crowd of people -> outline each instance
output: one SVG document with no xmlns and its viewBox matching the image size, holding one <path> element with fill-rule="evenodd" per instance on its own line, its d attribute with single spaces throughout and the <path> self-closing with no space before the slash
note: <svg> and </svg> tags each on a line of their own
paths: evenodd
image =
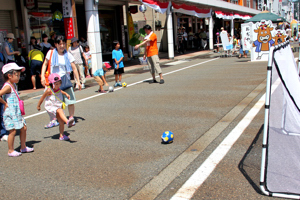
<svg viewBox="0 0 300 200">
<path fill-rule="evenodd" d="M 176 44 L 178 53 L 183 54 L 185 53 L 187 49 L 192 49 L 203 50 L 207 49 L 209 40 L 209 32 L 207 32 L 203 29 L 198 29 L 198 32 L 194 33 L 193 32 L 191 28 L 190 27 L 189 33 L 186 32 L 186 28 L 182 26 L 183 27 L 178 28 L 177 35 Z"/>
<path fill-rule="evenodd" d="M 41 69 L 44 61 L 45 61 L 47 53 L 51 50 L 55 50 L 55 43 L 54 41 L 56 37 L 56 34 L 53 30 L 50 34 L 50 39 L 46 34 L 42 34 L 42 41 L 40 42 L 33 36 L 31 36 L 29 46 L 28 45 L 29 52 L 26 60 L 28 60 L 28 66 L 30 69 L 31 81 L 34 89 L 36 89 L 36 76 L 39 76 L 41 79 Z M 91 55 L 89 51 L 89 47 L 85 39 L 81 37 L 80 41 L 74 37 L 71 41 L 71 46 L 68 50 L 75 58 L 76 68 L 80 76 L 80 81 L 84 89 L 85 77 L 92 77 Z M 16 62 L 15 56 L 21 55 L 20 51 L 15 51 L 12 44 L 14 39 L 15 39 L 14 34 L 10 33 L 7 36 L 3 46 L 2 52 L 4 57 L 3 62 L 4 64 L 12 62 Z M 78 86 L 75 87 L 78 88 Z"/>
<path fill-rule="evenodd" d="M 85 80 L 83 67 L 85 62 L 92 58 L 87 45 L 83 48 L 80 46 L 77 38 L 72 38 L 70 48 L 66 49 L 66 40 L 64 36 L 58 35 L 49 40 L 44 37 L 42 43 L 38 44 L 35 38 L 31 39 L 29 56 L 31 61 L 32 72 L 38 72 L 38 65 L 41 65 L 40 71 L 41 83 L 45 88 L 44 92 L 37 105 L 37 111 L 41 110 L 41 105 L 44 101 L 44 106 L 50 118 L 50 122 L 43 128 L 48 129 L 59 125 L 59 140 L 63 141 L 70 140 L 69 136 L 64 134 L 64 123 L 70 128 L 76 124 L 74 119 L 76 99 L 72 84 L 70 80 L 70 75 L 73 71 L 76 87 L 80 90 L 84 87 Z M 14 51 L 11 44 L 8 44 L 8 51 L 5 52 L 5 64 L 2 68 L 3 77 L 5 82 L 0 92 L 0 140 L 7 141 L 8 145 L 8 157 L 16 157 L 20 156 L 24 153 L 33 152 L 34 148 L 26 146 L 26 136 L 27 126 L 24 118 L 25 112 L 24 103 L 20 100 L 17 88 L 17 84 L 20 79 L 20 74 L 26 69 L 17 65 L 14 61 L 13 55 L 20 53 L 18 51 Z M 152 31 L 151 26 L 147 25 L 143 27 L 147 35 L 142 43 L 135 46 L 135 50 L 145 44 L 146 48 L 144 57 L 147 61 L 153 78 L 152 83 L 156 83 L 155 73 L 159 74 L 160 78 L 160 84 L 164 84 L 164 81 L 159 63 L 157 40 L 156 34 Z M 112 53 L 112 57 L 115 77 L 115 87 L 121 86 L 122 76 L 124 72 L 124 65 L 123 61 L 124 57 L 119 41 L 115 40 L 113 43 L 114 49 Z M 107 63 L 103 63 L 103 67 L 94 72 L 93 77 L 99 85 L 99 92 L 104 93 L 103 85 L 108 85 L 105 78 L 105 73 L 111 66 Z M 14 140 L 17 130 L 20 130 L 20 135 L 21 147 L 19 152 L 14 149 Z M 8 34 L 7 41 L 13 41 L 14 38 L 12 34 Z M 65 107 L 68 107 L 69 116 L 67 117 L 64 112 Z M 91 76 L 93 71 L 87 70 Z M 36 60 L 32 65 L 33 56 Z M 50 44 L 54 42 L 54 47 Z M 9 55 L 11 60 L 7 60 Z M 39 54 L 33 54 L 39 51 Z M 40 45 L 41 49 L 38 49 Z"/>
</svg>

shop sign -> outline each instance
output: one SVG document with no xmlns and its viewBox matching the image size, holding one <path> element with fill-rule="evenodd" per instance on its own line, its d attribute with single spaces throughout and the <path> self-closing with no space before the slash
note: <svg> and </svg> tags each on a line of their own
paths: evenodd
<svg viewBox="0 0 300 200">
<path fill-rule="evenodd" d="M 33 9 L 37 8 L 37 0 L 25 0 L 25 2 L 24 3 L 26 8 L 30 10 Z"/>
<path fill-rule="evenodd" d="M 74 36 L 74 32 L 73 19 L 71 18 L 64 18 L 64 22 L 65 32 L 66 38 L 67 40 L 73 38 Z"/>
<path fill-rule="evenodd" d="M 71 0 L 62 0 L 63 16 L 64 18 L 68 18 L 72 17 L 72 7 Z"/>
</svg>

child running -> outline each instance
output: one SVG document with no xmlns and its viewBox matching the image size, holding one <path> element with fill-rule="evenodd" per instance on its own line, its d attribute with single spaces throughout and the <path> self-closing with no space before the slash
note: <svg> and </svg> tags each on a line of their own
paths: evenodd
<svg viewBox="0 0 300 200">
<path fill-rule="evenodd" d="M 115 40 L 114 42 L 113 40 L 114 50 L 112 52 L 112 57 L 114 65 L 115 71 L 114 69 L 115 81 L 116 82 L 114 86 L 116 87 L 118 86 L 122 86 L 121 84 L 122 76 L 123 72 L 124 74 L 124 67 L 123 60 L 124 56 L 122 50 L 120 49 L 120 45 L 119 41 Z"/>
<path fill-rule="evenodd" d="M 105 63 L 103 63 L 103 67 L 95 71 L 95 74 L 94 72 L 93 76 L 95 80 L 99 85 L 99 89 L 98 92 L 101 93 L 106 93 L 106 92 L 103 88 L 104 83 L 106 85 L 104 86 L 109 86 L 107 82 L 106 83 L 105 74 L 111 66 L 109 65 L 105 65 Z"/>
<path fill-rule="evenodd" d="M 26 133 L 27 129 L 25 119 L 22 117 L 19 103 L 19 99 L 18 94 L 16 90 L 16 85 L 19 81 L 21 72 L 25 71 L 25 67 L 20 67 L 15 63 L 10 63 L 3 66 L 2 71 L 5 79 L 5 83 L 0 91 L 0 96 L 4 94 L 3 99 L 0 97 L 0 102 L 4 104 L 4 108 L 3 119 L 5 128 L 9 133 L 7 143 L 8 141 L 8 156 L 13 157 L 21 156 L 22 153 L 33 152 L 35 148 L 26 147 Z M 14 150 L 14 141 L 17 130 L 20 130 L 21 153 Z"/>
<path fill-rule="evenodd" d="M 50 121 L 54 120 L 56 117 L 59 123 L 59 127 L 60 135 L 59 140 L 70 140 L 69 136 L 64 135 L 64 123 L 68 124 L 68 128 L 72 127 L 73 121 L 74 123 L 74 118 L 72 118 L 68 120 L 65 115 L 63 109 L 63 96 L 61 95 L 65 95 L 70 100 L 70 96 L 65 92 L 61 90 L 60 91 L 61 82 L 61 78 L 58 74 L 54 73 L 52 73 L 48 78 L 49 82 L 49 86 L 46 88 L 44 93 L 40 99 L 38 103 L 37 109 L 40 111 L 41 110 L 40 106 L 45 99 L 45 108 L 48 113 L 50 117 Z"/>
</svg>

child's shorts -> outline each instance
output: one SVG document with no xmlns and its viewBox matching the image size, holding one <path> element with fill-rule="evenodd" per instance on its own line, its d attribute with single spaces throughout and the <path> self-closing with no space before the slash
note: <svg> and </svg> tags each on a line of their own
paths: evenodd
<svg viewBox="0 0 300 200">
<path fill-rule="evenodd" d="M 122 74 L 124 73 L 124 68 L 122 68 L 116 69 L 115 67 L 114 72 L 115 75 Z"/>
<path fill-rule="evenodd" d="M 93 76 L 96 82 L 101 86 L 105 85 L 104 84 L 101 78 L 102 77 L 97 76 Z"/>
</svg>

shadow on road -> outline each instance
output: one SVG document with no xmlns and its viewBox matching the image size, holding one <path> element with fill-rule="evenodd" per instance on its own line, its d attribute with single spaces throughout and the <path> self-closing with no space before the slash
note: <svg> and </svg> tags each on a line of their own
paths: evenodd
<svg viewBox="0 0 300 200">
<path fill-rule="evenodd" d="M 261 147 L 262 143 L 263 131 L 264 125 L 262 125 L 255 138 L 253 141 L 245 154 L 239 164 L 238 167 L 241 172 L 248 181 L 253 188 L 257 193 L 262 194 L 262 193 L 259 186 L 260 176 L 261 153 L 262 151 Z"/>
<path fill-rule="evenodd" d="M 34 141 L 28 141 L 26 142 L 26 146 L 30 147 L 34 147 L 34 144 L 39 143 L 42 141 L 38 141 L 32 140 Z M 16 151 L 20 152 L 21 148 L 21 146 L 20 146 L 14 150 L 16 150 Z"/>
</svg>

